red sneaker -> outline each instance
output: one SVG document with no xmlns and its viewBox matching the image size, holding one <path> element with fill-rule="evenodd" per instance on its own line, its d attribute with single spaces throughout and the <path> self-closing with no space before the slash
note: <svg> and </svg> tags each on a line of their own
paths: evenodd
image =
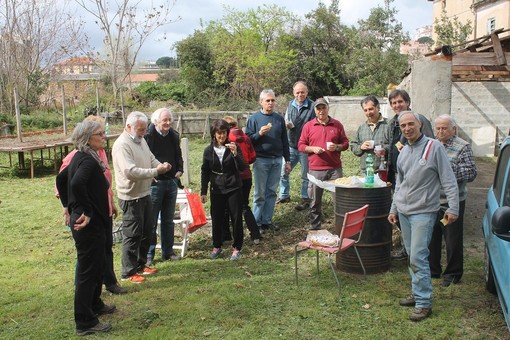
<svg viewBox="0 0 510 340">
<path fill-rule="evenodd" d="M 145 278 L 137 274 L 135 274 L 131 276 L 126 278 L 123 278 L 120 280 L 125 281 L 129 281 L 133 283 L 140 283 L 145 281 Z"/>
<path fill-rule="evenodd" d="M 144 275 L 148 275 L 155 274 L 157 271 L 157 269 L 145 266 L 143 269 L 144 270 L 139 271 L 139 274 Z"/>
</svg>

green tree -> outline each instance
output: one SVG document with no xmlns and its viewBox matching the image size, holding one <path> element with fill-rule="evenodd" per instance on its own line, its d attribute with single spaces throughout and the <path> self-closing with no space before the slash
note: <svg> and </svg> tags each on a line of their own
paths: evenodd
<svg viewBox="0 0 510 340">
<path fill-rule="evenodd" d="M 295 16 L 283 8 L 275 5 L 265 5 L 243 12 L 225 7 L 228 12 L 221 21 L 209 23 L 207 31 L 211 38 L 210 43 L 213 55 L 214 77 L 216 83 L 227 88 L 229 95 L 239 98 L 250 98 L 258 94 L 263 87 L 270 87 L 279 92 L 287 88 L 289 71 L 295 59 L 296 52 L 281 42 L 288 38 L 287 30 L 296 22 Z"/>
<path fill-rule="evenodd" d="M 207 34 L 197 29 L 192 35 L 180 41 L 175 44 L 178 59 L 181 63 L 180 72 L 180 78 L 186 89 L 188 98 L 195 98 L 200 94 L 215 86 L 214 81 L 212 58 L 212 53 L 210 45 L 210 40 Z"/>
<path fill-rule="evenodd" d="M 388 83 L 397 83 L 408 65 L 407 57 L 400 54 L 400 45 L 408 40 L 408 36 L 403 30 L 402 25 L 396 18 L 397 10 L 391 6 L 393 0 L 384 0 L 384 7 L 378 6 L 372 9 L 368 18 L 358 21 L 359 28 L 352 27 L 349 34 L 350 38 L 349 47 L 350 53 L 346 67 L 349 83 L 347 94 L 352 95 L 367 95 L 371 94 L 385 96 Z"/>
<path fill-rule="evenodd" d="M 466 24 L 462 24 L 456 16 L 450 19 L 444 9 L 439 20 L 436 17 L 434 24 L 434 31 L 437 35 L 436 46 L 440 47 L 444 45 L 455 46 L 459 48 L 464 48 L 463 44 L 465 43 L 472 32 L 473 28 L 470 20 L 468 20 Z"/>
<path fill-rule="evenodd" d="M 425 44 L 429 46 L 431 46 L 434 44 L 434 40 L 431 37 L 425 36 L 418 38 L 417 42 L 421 44 Z"/>
<path fill-rule="evenodd" d="M 340 94 L 346 82 L 344 66 L 346 62 L 346 58 L 347 40 L 345 34 L 345 26 L 341 24 L 340 17 L 339 0 L 333 0 L 328 8 L 321 1 L 316 9 L 305 15 L 305 17 L 308 21 L 301 29 L 294 31 L 293 38 L 288 40 L 289 48 L 297 51 L 297 56 L 296 61 L 290 73 L 293 77 L 292 82 L 287 82 L 287 91 L 292 83 L 298 80 L 305 80 L 308 85 L 311 97 L 315 98 L 327 95 Z"/>
<path fill-rule="evenodd" d="M 167 69 L 173 66 L 174 67 L 178 66 L 177 65 L 177 61 L 175 60 L 176 59 L 171 57 L 165 56 L 166 57 L 161 57 L 157 59 L 156 64 L 158 66 L 161 68 L 165 68 Z"/>
</svg>

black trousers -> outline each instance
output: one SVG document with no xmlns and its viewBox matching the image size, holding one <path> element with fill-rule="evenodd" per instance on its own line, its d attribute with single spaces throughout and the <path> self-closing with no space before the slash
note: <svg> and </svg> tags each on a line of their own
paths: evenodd
<svg viewBox="0 0 510 340">
<path fill-rule="evenodd" d="M 113 285 L 117 283 L 117 279 L 115 274 L 114 267 L 113 248 L 112 250 L 113 244 L 112 217 L 110 217 L 108 226 L 105 230 L 105 268 L 103 278 L 103 282 L 107 287 Z"/>
<path fill-rule="evenodd" d="M 122 278 L 126 278 L 135 274 L 144 267 L 147 261 L 147 255 L 150 245 L 153 222 L 153 215 L 151 197 L 148 195 L 142 198 L 126 201 L 119 199 L 119 205 L 123 211 L 122 226 L 123 237 L 122 246 L 122 269 L 121 274 Z"/>
<path fill-rule="evenodd" d="M 233 242 L 232 246 L 238 250 L 241 250 L 243 242 L 244 233 L 243 235 L 242 214 L 242 189 L 238 189 L 225 194 L 215 193 L 211 193 L 210 197 L 211 203 L 210 209 L 212 222 L 212 226 L 213 246 L 216 248 L 221 248 L 223 241 L 225 225 L 225 210 L 228 209 L 229 215 L 232 221 L 233 227 Z"/>
<path fill-rule="evenodd" d="M 93 220 L 87 226 L 79 231 L 72 229 L 72 234 L 75 241 L 75 245 L 77 252 L 77 262 L 75 280 L 74 314 L 76 326 L 76 329 L 83 330 L 95 326 L 99 321 L 95 312 L 102 308 L 104 304 L 100 297 L 102 288 L 102 281 L 105 265 L 105 234 L 104 230 L 106 226 L 94 224 Z M 71 217 L 71 221 L 70 226 L 74 225 L 75 218 Z"/>
<path fill-rule="evenodd" d="M 444 215 L 444 210 L 440 210 L 434 228 L 431 241 L 429 247 L 430 252 L 429 259 L 431 274 L 434 277 L 439 277 L 443 275 L 444 280 L 458 282 L 461 278 L 463 274 L 463 218 L 465 207 L 465 200 L 460 202 L 459 217 L 455 222 L 445 227 L 440 221 Z M 441 262 L 442 240 L 444 236 L 446 251 L 446 266 L 444 272 L 442 269 Z"/>
<path fill-rule="evenodd" d="M 257 224 L 249 203 L 250 192 L 252 185 L 252 178 L 242 179 L 242 211 L 244 220 L 250 233 L 250 237 L 252 240 L 261 238 L 260 230 Z M 230 228 L 230 217 L 228 207 L 225 211 L 224 229 L 223 240 L 227 241 L 232 239 Z"/>
</svg>

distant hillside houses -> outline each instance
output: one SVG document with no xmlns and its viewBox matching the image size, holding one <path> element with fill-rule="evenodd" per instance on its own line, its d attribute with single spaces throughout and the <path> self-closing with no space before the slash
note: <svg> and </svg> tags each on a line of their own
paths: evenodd
<svg viewBox="0 0 510 340">
<path fill-rule="evenodd" d="M 409 55 L 411 59 L 415 59 L 423 56 L 430 52 L 431 52 L 431 46 L 427 44 L 421 43 L 419 42 L 420 38 L 432 38 L 432 25 L 428 25 L 417 29 L 412 41 L 411 39 L 407 44 L 401 44 L 400 49 L 400 53 L 403 54 Z"/>
<path fill-rule="evenodd" d="M 76 75 L 85 75 L 92 78 L 99 79 L 100 71 L 98 66 L 96 62 L 93 58 L 87 57 L 72 57 L 53 66 L 52 72 L 52 78 L 61 79 L 85 78 L 87 77 L 76 77 Z"/>
<path fill-rule="evenodd" d="M 82 57 L 73 57 L 58 63 L 52 68 L 51 74 L 47 90 L 41 95 L 40 99 L 41 105 L 60 107 L 62 100 L 62 88 L 63 86 L 67 104 L 71 106 L 78 103 L 86 95 L 94 91 L 101 77 L 101 71 L 97 61 L 89 57 L 84 56 Z M 147 68 L 147 64 L 142 64 L 136 71 L 141 73 L 132 74 L 126 78 L 124 82 L 125 86 L 132 88 L 139 86 L 142 82 L 150 81 L 151 82 L 157 82 L 158 74 L 153 71 L 159 68 L 154 62 L 151 62 Z M 152 71 L 148 74 L 147 71 Z"/>
</svg>

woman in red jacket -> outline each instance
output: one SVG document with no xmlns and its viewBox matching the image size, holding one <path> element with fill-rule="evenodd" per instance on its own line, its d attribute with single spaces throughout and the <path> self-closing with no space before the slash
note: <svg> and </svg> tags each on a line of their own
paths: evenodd
<svg viewBox="0 0 510 340">
<path fill-rule="evenodd" d="M 243 208 L 243 216 L 249 231 L 251 240 L 257 245 L 260 241 L 261 237 L 260 232 L 253 214 L 249 205 L 249 200 L 252 184 L 252 173 L 249 165 L 256 161 L 256 153 L 249 138 L 241 129 L 237 127 L 237 122 L 232 116 L 225 116 L 223 119 L 229 124 L 230 128 L 229 136 L 228 137 L 229 141 L 237 143 L 241 150 L 242 154 L 247 166 L 243 171 L 240 171 L 240 175 L 242 182 Z M 228 213 L 225 220 L 224 239 L 228 239 L 230 235 L 230 230 L 228 220 Z"/>
</svg>

